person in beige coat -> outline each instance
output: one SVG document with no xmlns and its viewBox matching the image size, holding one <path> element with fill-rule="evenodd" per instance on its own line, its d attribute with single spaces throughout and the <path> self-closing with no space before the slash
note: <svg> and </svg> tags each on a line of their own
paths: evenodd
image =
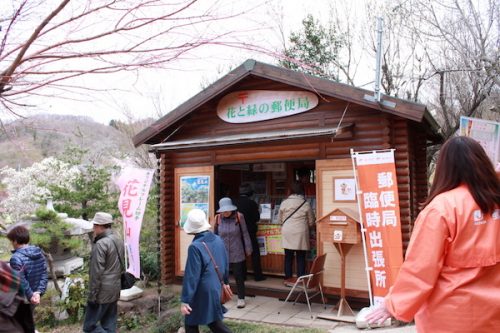
<svg viewBox="0 0 500 333">
<path fill-rule="evenodd" d="M 314 215 L 310 204 L 304 199 L 304 188 L 301 183 L 295 182 L 291 188 L 291 195 L 281 203 L 279 213 L 279 220 L 282 225 L 282 242 L 285 253 L 284 265 L 285 269 L 285 284 L 294 283 L 292 268 L 294 256 L 296 257 L 296 264 L 297 276 L 306 275 L 306 252 L 310 249 L 309 238 L 309 228 L 315 225 Z"/>
</svg>

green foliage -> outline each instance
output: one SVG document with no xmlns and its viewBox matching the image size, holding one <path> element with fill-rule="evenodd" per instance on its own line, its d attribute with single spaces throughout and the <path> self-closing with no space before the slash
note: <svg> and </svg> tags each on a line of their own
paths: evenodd
<svg viewBox="0 0 500 333">
<path fill-rule="evenodd" d="M 140 241 L 140 253 L 142 273 L 148 281 L 158 279 L 160 276 L 160 266 L 158 262 L 158 244 L 157 213 L 157 202 L 158 186 L 152 185 L 146 206 L 146 207 L 142 225 Z"/>
<path fill-rule="evenodd" d="M 156 280 L 160 277 L 160 266 L 158 263 L 158 258 L 157 251 L 151 251 L 147 250 L 141 250 L 140 256 L 141 260 L 141 265 L 143 276 L 147 277 L 147 281 Z"/>
<path fill-rule="evenodd" d="M 179 327 L 182 327 L 184 324 L 184 318 L 180 312 L 181 311 L 177 311 L 168 316 L 164 321 L 158 322 L 157 323 L 156 327 L 152 327 L 151 333 L 174 333 L 178 331 Z"/>
<path fill-rule="evenodd" d="M 58 321 L 56 320 L 55 313 L 59 310 L 56 306 L 52 304 L 51 299 L 57 296 L 57 291 L 54 289 L 48 289 L 42 298 L 40 306 L 37 306 L 34 312 L 34 319 L 38 329 L 45 328 L 52 328 L 58 325 Z"/>
<path fill-rule="evenodd" d="M 126 313 L 118 318 L 118 326 L 122 329 L 126 331 L 134 331 L 140 329 L 142 329 L 139 331 L 144 332 L 143 328 L 155 320 L 156 315 L 152 313 L 149 313 L 145 315 L 138 313 L 128 314 Z"/>
<path fill-rule="evenodd" d="M 345 39 L 337 31 L 333 26 L 327 27 L 323 26 L 319 21 L 315 20 L 313 16 L 309 14 L 302 22 L 303 30 L 298 32 L 292 32 L 289 38 L 291 45 L 289 48 L 284 50 L 284 54 L 288 59 L 279 62 L 280 65 L 290 69 L 302 71 L 309 74 L 314 75 L 333 80 L 338 80 L 337 70 L 334 64 L 338 60 L 340 50 L 345 44 Z M 296 59 L 300 64 L 294 62 L 290 59 Z"/>
<path fill-rule="evenodd" d="M 33 231 L 30 236 L 32 243 L 39 246 L 46 252 L 51 252 L 57 244 L 60 248 L 67 249 L 74 249 L 81 246 L 81 240 L 77 238 L 68 236 L 71 225 L 65 222 L 60 218 L 58 216 L 56 212 L 44 208 L 40 208 L 35 213 L 38 220 L 31 226 Z"/>
<path fill-rule="evenodd" d="M 58 301 L 57 304 L 58 307 L 61 311 L 66 310 L 69 316 L 68 321 L 71 323 L 76 323 L 82 320 L 84 316 L 84 312 L 87 301 L 88 279 L 87 273 L 82 275 L 73 275 L 69 277 L 73 279 L 72 283 L 69 287 L 68 292 L 68 296 L 63 300 Z"/>
<path fill-rule="evenodd" d="M 118 213 L 117 203 L 119 195 L 111 183 L 111 176 L 115 168 L 103 166 L 91 161 L 83 162 L 89 151 L 78 148 L 70 147 L 65 152 L 61 159 L 66 162 L 79 167 L 81 172 L 74 185 L 74 189 L 69 189 L 59 186 L 52 186 L 49 188 L 53 196 L 55 210 L 66 213 L 72 217 L 81 217 L 86 220 L 91 219 L 97 211 L 106 211 L 117 217 Z"/>
</svg>

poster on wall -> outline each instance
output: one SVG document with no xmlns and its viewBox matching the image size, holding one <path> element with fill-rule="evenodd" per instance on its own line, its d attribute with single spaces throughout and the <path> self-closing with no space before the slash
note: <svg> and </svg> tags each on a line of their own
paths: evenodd
<svg viewBox="0 0 500 333">
<path fill-rule="evenodd" d="M 285 254 L 282 246 L 281 225 L 266 225 L 260 224 L 257 233 L 257 237 L 259 238 L 261 237 L 265 239 L 266 254 Z"/>
<path fill-rule="evenodd" d="M 210 176 L 181 176 L 180 181 L 180 225 L 182 228 L 186 220 L 187 215 L 190 210 L 195 208 L 203 210 L 208 217 L 209 203 Z"/>
<path fill-rule="evenodd" d="M 494 165 L 500 162 L 499 150 L 500 148 L 500 122 L 489 121 L 475 118 L 463 117 L 460 118 L 460 129 L 459 131 L 460 135 L 470 137 L 478 141 L 485 150 L 488 156 Z"/>
<path fill-rule="evenodd" d="M 266 237 L 262 236 L 257 236 L 257 240 L 259 247 L 260 255 L 263 256 L 267 255 L 266 241 Z"/>
<path fill-rule="evenodd" d="M 403 255 L 399 201 L 394 154 L 394 150 L 387 151 L 376 151 L 365 153 L 353 153 L 353 158 L 358 178 L 358 188 L 360 217 L 364 226 L 365 254 L 370 270 L 370 282 L 373 298 L 373 304 L 377 305 L 383 303 L 384 299 L 395 280 L 403 261 Z"/>
<path fill-rule="evenodd" d="M 271 220 L 271 215 L 272 211 L 271 207 L 271 203 L 264 203 L 260 204 L 260 220 Z"/>
<path fill-rule="evenodd" d="M 334 193 L 333 198 L 335 202 L 356 202 L 356 187 L 354 178 L 333 178 L 334 186 Z"/>
</svg>

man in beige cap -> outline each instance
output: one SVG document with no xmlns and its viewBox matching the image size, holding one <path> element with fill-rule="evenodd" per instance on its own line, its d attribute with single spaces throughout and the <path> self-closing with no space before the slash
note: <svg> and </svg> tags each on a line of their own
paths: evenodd
<svg viewBox="0 0 500 333">
<path fill-rule="evenodd" d="M 89 275 L 89 291 L 88 300 L 83 327 L 84 332 L 89 333 L 116 332 L 117 316 L 117 302 L 120 296 L 121 285 L 120 278 L 123 269 L 121 263 L 124 257 L 124 249 L 122 240 L 112 232 L 111 227 L 114 222 L 110 214 L 102 212 L 97 212 L 92 220 L 94 236 L 90 260 Z"/>
</svg>

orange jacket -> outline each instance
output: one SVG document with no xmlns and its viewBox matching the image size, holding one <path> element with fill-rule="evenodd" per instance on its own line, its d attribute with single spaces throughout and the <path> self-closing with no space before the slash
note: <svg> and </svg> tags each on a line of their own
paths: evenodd
<svg viewBox="0 0 500 333">
<path fill-rule="evenodd" d="M 410 321 L 414 318 L 418 332 L 442 333 L 473 332 L 500 332 L 500 208 L 491 215 L 484 216 L 472 197 L 466 186 L 460 186 L 437 196 L 418 216 L 404 262 L 394 285 L 385 299 L 386 306 L 393 316 L 399 320 Z"/>
</svg>

